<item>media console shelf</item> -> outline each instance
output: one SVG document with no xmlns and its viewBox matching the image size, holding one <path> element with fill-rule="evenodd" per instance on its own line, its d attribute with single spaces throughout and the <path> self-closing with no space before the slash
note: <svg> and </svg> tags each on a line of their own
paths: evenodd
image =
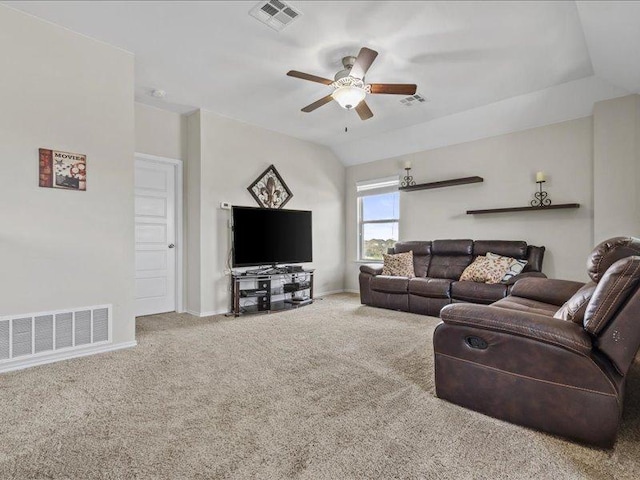
<svg viewBox="0 0 640 480">
<path fill-rule="evenodd" d="M 313 287 L 314 269 L 309 269 L 296 272 L 255 273 L 239 272 L 232 272 L 231 277 L 232 298 L 231 313 L 235 316 L 256 313 L 267 313 L 282 310 L 296 308 L 313 303 Z"/>
<path fill-rule="evenodd" d="M 462 185 L 466 184 L 479 183 L 483 182 L 485 180 L 481 177 L 477 176 L 472 176 L 470 177 L 466 177 L 454 179 L 432 182 L 413 185 L 405 187 L 401 187 L 397 190 L 407 192 L 438 188 Z"/>
<path fill-rule="evenodd" d="M 469 210 L 465 212 L 468 214 L 479 214 L 502 213 L 512 212 L 535 211 L 541 211 L 561 209 L 568 209 L 579 208 L 580 204 L 576 203 L 570 203 L 566 204 L 562 204 L 543 206 L 544 207 L 536 206 L 517 207 L 499 208 L 492 209 L 474 210 Z"/>
</svg>

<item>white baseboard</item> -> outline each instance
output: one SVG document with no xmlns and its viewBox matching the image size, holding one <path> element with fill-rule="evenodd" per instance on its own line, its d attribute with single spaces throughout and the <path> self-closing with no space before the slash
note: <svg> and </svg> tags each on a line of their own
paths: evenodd
<svg viewBox="0 0 640 480">
<path fill-rule="evenodd" d="M 328 291 L 314 294 L 314 298 L 336 294 L 343 293 L 347 292 L 347 290 L 342 289 L 338 289 L 336 290 Z"/>
<path fill-rule="evenodd" d="M 226 310 L 216 311 L 211 311 L 199 312 L 191 310 L 187 310 L 186 313 L 200 318 L 229 313 L 229 310 L 224 309 Z"/>
<path fill-rule="evenodd" d="M 355 289 L 345 289 L 344 292 L 347 293 L 359 294 L 360 292 L 359 290 Z"/>
<path fill-rule="evenodd" d="M 14 359 L 5 363 L 0 364 L 0 373 L 13 371 L 50 363 L 102 353 L 104 353 L 137 346 L 137 341 L 132 341 L 128 342 L 123 342 L 115 344 L 110 343 L 106 343 L 90 345 L 84 348 L 75 348 L 72 350 L 44 353 L 40 355 L 22 359 Z"/>
</svg>

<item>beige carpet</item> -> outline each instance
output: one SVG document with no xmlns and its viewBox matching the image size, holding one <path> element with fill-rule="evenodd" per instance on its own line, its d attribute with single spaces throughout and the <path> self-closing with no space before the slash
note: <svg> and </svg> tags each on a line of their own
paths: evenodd
<svg viewBox="0 0 640 480">
<path fill-rule="evenodd" d="M 330 479 L 365 478 L 392 479 L 603 478 L 640 478 L 640 364 L 634 367 L 628 385 L 627 406 L 617 447 L 612 451 L 597 450 L 483 416 L 434 397 L 431 338 L 438 319 L 360 306 L 354 295 L 336 295 L 296 311 L 234 319 L 221 316 L 202 319 L 176 314 L 142 318 L 137 325 L 138 348 L 38 367 L 0 376 L 0 478 L 130 479 L 307 478 Z"/>
</svg>

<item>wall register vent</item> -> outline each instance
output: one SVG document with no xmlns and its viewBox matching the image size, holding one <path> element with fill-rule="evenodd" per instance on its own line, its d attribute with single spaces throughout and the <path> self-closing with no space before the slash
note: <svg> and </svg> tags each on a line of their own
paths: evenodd
<svg viewBox="0 0 640 480">
<path fill-rule="evenodd" d="M 269 0 L 260 2 L 250 10 L 249 14 L 261 22 L 275 30 L 281 31 L 301 16 L 301 12 L 293 7 L 289 4 L 279 0 Z"/>
<path fill-rule="evenodd" d="M 109 342 L 111 338 L 111 305 L 104 305 L 52 312 L 43 312 L 25 315 L 13 315 L 0 317 L 0 367 L 5 363 L 10 361 L 34 358 L 60 351 L 67 351 L 71 353 L 76 349 Z"/>
</svg>

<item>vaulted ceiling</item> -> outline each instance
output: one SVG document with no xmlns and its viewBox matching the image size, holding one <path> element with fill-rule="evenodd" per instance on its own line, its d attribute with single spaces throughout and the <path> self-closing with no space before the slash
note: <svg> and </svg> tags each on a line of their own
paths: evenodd
<svg viewBox="0 0 640 480">
<path fill-rule="evenodd" d="M 136 101 L 183 113 L 202 108 L 235 119 L 331 147 L 347 165 L 395 155 L 587 115 L 595 101 L 640 91 L 640 2 L 472 2 L 290 1 L 303 14 L 283 31 L 274 31 L 248 14 L 257 1 L 200 2 L 106 1 L 99 2 L 11 1 L 6 4 L 136 54 Z M 415 83 L 426 102 L 409 107 L 400 103 L 401 96 L 379 95 L 366 98 L 375 116 L 366 122 L 332 102 L 312 113 L 301 113 L 300 108 L 332 92 L 330 87 L 285 76 L 290 68 L 330 78 L 341 68 L 341 57 L 356 54 L 362 45 L 380 52 L 366 78 L 368 82 Z M 149 95 L 155 87 L 168 92 L 161 101 Z"/>
</svg>

